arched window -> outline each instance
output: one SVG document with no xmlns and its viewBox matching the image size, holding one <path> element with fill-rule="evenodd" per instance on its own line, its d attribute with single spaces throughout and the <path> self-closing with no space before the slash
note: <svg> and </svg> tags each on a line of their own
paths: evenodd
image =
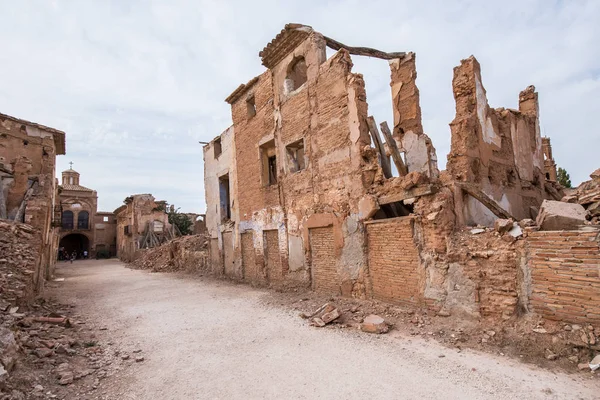
<svg viewBox="0 0 600 400">
<path fill-rule="evenodd" d="M 86 211 L 80 211 L 78 215 L 78 219 L 77 228 L 80 229 L 88 229 L 89 215 L 90 214 Z"/>
<path fill-rule="evenodd" d="M 65 229 L 73 229 L 74 217 L 73 212 L 71 211 L 63 211 L 62 216 L 62 228 Z"/>
<path fill-rule="evenodd" d="M 303 85 L 307 80 L 307 68 L 306 63 L 304 57 L 297 57 L 289 65 L 285 81 L 286 89 L 288 93 L 293 91 L 297 89 Z"/>
</svg>

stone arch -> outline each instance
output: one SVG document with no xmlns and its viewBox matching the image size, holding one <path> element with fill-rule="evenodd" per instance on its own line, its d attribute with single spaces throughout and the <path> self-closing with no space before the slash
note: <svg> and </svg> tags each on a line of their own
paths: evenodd
<svg viewBox="0 0 600 400">
<path fill-rule="evenodd" d="M 79 233 L 69 233 L 62 236 L 59 243 L 59 252 L 61 248 L 69 258 L 74 252 L 76 254 L 76 258 L 83 258 L 84 251 L 88 251 L 87 252 L 89 258 L 90 252 L 90 248 L 91 240 L 87 235 Z"/>
</svg>

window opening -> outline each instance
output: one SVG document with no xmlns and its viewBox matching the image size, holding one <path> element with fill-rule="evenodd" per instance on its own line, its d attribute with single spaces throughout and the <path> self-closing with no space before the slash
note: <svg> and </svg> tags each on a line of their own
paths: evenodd
<svg viewBox="0 0 600 400">
<path fill-rule="evenodd" d="M 304 147 L 304 140 L 302 139 L 297 141 L 286 146 L 287 159 L 288 167 L 289 171 L 293 173 L 305 169 L 306 165 Z"/>
</svg>

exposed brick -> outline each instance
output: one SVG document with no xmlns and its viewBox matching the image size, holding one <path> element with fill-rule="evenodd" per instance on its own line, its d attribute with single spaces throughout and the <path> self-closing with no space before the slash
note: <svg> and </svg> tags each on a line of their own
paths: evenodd
<svg viewBox="0 0 600 400">
<path fill-rule="evenodd" d="M 340 288 L 338 275 L 337 273 L 333 231 L 333 227 L 324 227 L 320 228 L 314 228 L 309 230 L 310 245 L 311 253 L 311 262 L 313 282 L 313 288 L 317 291 L 335 294 L 339 294 Z"/>
<path fill-rule="evenodd" d="M 267 272 L 267 275 L 269 283 L 278 283 L 282 281 L 283 275 L 281 259 L 279 249 L 278 230 L 267 230 L 263 232 L 265 249 L 265 260 Z"/>
<path fill-rule="evenodd" d="M 600 323 L 600 276 L 600 250 L 596 232 L 554 232 L 532 232 L 527 239 L 527 244 L 532 281 L 532 295 L 529 303 L 534 311 L 549 319 L 570 322 L 579 322 Z M 550 248 L 556 249 L 553 253 L 548 252 Z"/>
<path fill-rule="evenodd" d="M 418 252 L 413 240 L 413 220 L 408 218 L 404 219 L 394 219 L 387 222 L 381 222 L 367 225 L 369 273 L 371 277 L 373 298 L 392 303 L 400 303 L 404 302 L 415 303 L 421 300 L 421 289 L 419 285 L 418 267 L 419 263 Z"/>
</svg>

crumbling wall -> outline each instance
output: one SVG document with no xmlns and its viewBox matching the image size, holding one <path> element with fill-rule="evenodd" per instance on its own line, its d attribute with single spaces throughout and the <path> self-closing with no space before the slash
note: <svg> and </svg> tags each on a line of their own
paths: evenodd
<svg viewBox="0 0 600 400">
<path fill-rule="evenodd" d="M 544 185 L 544 165 L 541 136 L 539 130 L 537 94 L 534 87 L 530 86 L 519 94 L 519 111 L 501 108 L 493 109 L 489 107 L 481 78 L 480 66 L 476 59 L 471 56 L 454 69 L 453 87 L 456 104 L 456 117 L 450 125 L 452 134 L 451 151 L 448 156 L 447 170 L 452 178 L 460 182 L 468 182 L 476 185 L 499 205 L 518 219 L 535 218 L 539 206 L 546 195 Z M 491 226 L 496 217 L 475 198 L 465 194 L 463 202 L 464 223 L 473 225 L 480 224 Z"/>
<path fill-rule="evenodd" d="M 366 182 L 363 175 L 361 149 L 370 143 L 365 120 L 367 114 L 366 97 L 362 77 L 351 73 L 352 62 L 347 52 L 342 50 L 326 61 L 324 39 L 320 34 L 312 33 L 295 37 L 281 38 L 271 50 L 271 55 L 293 42 L 293 47 L 275 56 L 270 70 L 237 89 L 227 100 L 232 106 L 232 117 L 235 129 L 235 162 L 244 167 L 238 169 L 236 183 L 239 196 L 239 225 L 241 234 L 251 233 L 255 253 L 253 258 L 246 256 L 243 268 L 246 274 L 252 270 L 252 280 L 259 281 L 261 276 L 275 276 L 267 270 L 265 231 L 277 231 L 277 236 L 270 234 L 270 242 L 276 240 L 282 279 L 270 279 L 270 284 L 307 286 L 311 283 L 309 229 L 331 225 L 331 215 L 335 213 L 343 217 L 332 226 L 335 232 L 335 260 L 340 282 L 357 280 L 366 262 L 364 250 L 356 245 L 364 242 L 364 229 L 359 227 L 358 200 L 364 194 Z M 276 182 L 265 181 L 264 151 L 272 144 L 275 149 L 277 167 Z M 306 81 L 295 88 L 290 81 L 290 69 L 299 59 L 306 65 Z M 293 149 L 302 148 L 302 162 L 298 163 L 290 153 Z M 249 100 L 255 104 L 255 113 L 248 114 Z M 248 250 L 237 245 L 240 254 L 248 254 Z M 353 221 L 344 223 L 347 216 Z M 257 267 L 248 266 L 253 261 Z"/>
<path fill-rule="evenodd" d="M 419 98 L 419 92 L 416 82 L 417 75 L 416 64 L 416 54 L 408 53 L 404 58 L 390 60 L 392 100 L 394 119 L 393 137 L 397 142 L 399 149 L 404 153 L 408 172 L 418 172 L 426 174 L 429 178 L 435 178 L 439 176 L 439 171 L 437 165 L 437 156 L 431 140 L 423 131 Z"/>
<path fill-rule="evenodd" d="M 149 224 L 152 228 L 155 221 L 161 228 L 160 232 L 154 230 L 154 232 L 161 233 L 171 229 L 171 225 L 168 221 L 168 216 L 166 212 L 164 202 L 157 202 L 151 194 L 136 194 L 126 198 L 123 206 L 119 207 L 114 213 L 117 220 L 117 254 L 120 259 L 127 262 L 131 262 L 139 256 L 140 242 Z"/>
<path fill-rule="evenodd" d="M 33 226 L 40 237 L 41 245 L 40 256 L 34 268 L 34 282 L 37 290 L 41 290 L 44 280 L 52 276 L 56 260 L 58 231 L 54 219 L 54 209 L 57 204 L 57 190 L 55 176 L 56 155 L 65 153 L 64 132 L 27 121 L 0 114 L 0 218 L 14 219 L 20 213 L 19 221 Z"/>
<path fill-rule="evenodd" d="M 13 305 L 25 305 L 30 303 L 34 298 L 36 290 L 35 273 L 35 268 L 40 265 L 43 250 L 40 232 L 29 225 L 0 220 L 0 288 L 0 300 L 5 310 L 8 304 Z"/>
<path fill-rule="evenodd" d="M 576 323 L 596 324 L 600 323 L 600 236 L 598 230 L 591 229 L 586 231 L 554 231 L 532 232 L 527 239 L 528 263 L 531 276 L 531 285 L 529 289 L 531 310 L 547 319 Z"/>
</svg>

